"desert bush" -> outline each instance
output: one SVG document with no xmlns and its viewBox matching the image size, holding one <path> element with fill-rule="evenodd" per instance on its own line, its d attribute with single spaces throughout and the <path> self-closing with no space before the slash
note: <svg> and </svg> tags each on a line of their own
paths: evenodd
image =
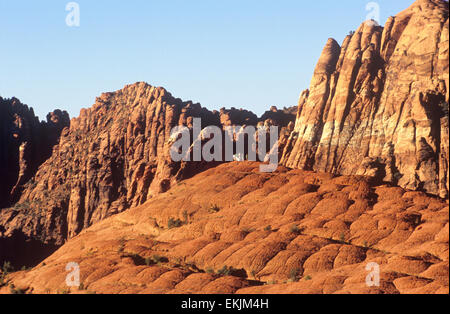
<svg viewBox="0 0 450 314">
<path fill-rule="evenodd" d="M 292 225 L 290 228 L 290 232 L 296 234 L 300 234 L 302 231 L 299 227 L 298 225 Z"/>
<path fill-rule="evenodd" d="M 182 226 L 183 224 L 183 222 L 179 219 L 170 218 L 168 222 L 168 227 L 169 229 L 178 228 Z"/>
<path fill-rule="evenodd" d="M 300 279 L 300 270 L 296 268 L 295 269 L 291 269 L 289 275 L 289 281 L 292 282 L 298 282 Z"/>
<path fill-rule="evenodd" d="M 156 254 L 151 257 L 149 262 L 154 263 L 152 264 L 156 264 L 167 263 L 168 261 L 169 260 L 165 257 L 164 257 Z M 147 264 L 147 261 L 146 262 Z"/>
<path fill-rule="evenodd" d="M 258 278 L 257 271 L 253 270 L 250 272 L 250 274 L 252 277 L 253 278 L 256 280 L 258 280 Z"/>
<path fill-rule="evenodd" d="M 5 261 L 3 265 L 2 270 L 3 274 L 5 274 L 5 275 L 10 273 L 14 271 L 14 267 L 12 266 L 11 262 L 7 261 Z"/>
<path fill-rule="evenodd" d="M 242 232 L 248 234 L 249 234 L 255 231 L 254 229 L 247 227 L 245 227 L 241 229 Z"/>
<path fill-rule="evenodd" d="M 219 270 L 218 271 L 217 273 L 222 276 L 228 276 L 232 275 L 233 271 L 234 271 L 233 267 L 224 266 L 224 267 Z"/>
</svg>

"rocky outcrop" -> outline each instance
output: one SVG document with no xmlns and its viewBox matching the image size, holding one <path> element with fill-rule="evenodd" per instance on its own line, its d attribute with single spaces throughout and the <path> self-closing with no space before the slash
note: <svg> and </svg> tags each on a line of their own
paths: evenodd
<svg viewBox="0 0 450 314">
<path fill-rule="evenodd" d="M 59 110 L 53 112 L 48 114 L 46 122 L 41 122 L 34 114 L 33 109 L 23 104 L 17 98 L 7 99 L 0 98 L 0 209 L 18 200 L 21 194 L 24 184 L 28 182 L 35 174 L 39 166 L 51 155 L 53 146 L 57 144 L 61 133 L 64 128 L 69 126 L 70 122 L 68 114 Z"/>
<path fill-rule="evenodd" d="M 51 256 L 32 269 L 7 275 L 0 293 L 11 293 L 10 284 L 27 293 L 56 293 L 139 294 L 255 294 L 441 294 L 449 294 L 449 213 L 448 202 L 417 192 L 407 191 L 401 188 L 373 184 L 366 177 L 338 176 L 279 167 L 277 172 L 269 174 L 259 172 L 259 163 L 235 162 L 225 164 L 201 173 L 175 186 L 167 193 L 158 195 L 144 204 L 96 224 L 69 241 Z M 80 264 L 80 287 L 67 287 L 65 268 L 70 261 Z M 369 287 L 365 281 L 370 272 L 367 265 L 377 263 L 380 269 L 380 286 Z"/>
<path fill-rule="evenodd" d="M 384 28 L 371 21 L 363 23 L 354 34 L 347 36 L 341 47 L 334 39 L 329 39 L 316 67 L 310 89 L 301 94 L 296 124 L 287 142 L 281 163 L 292 168 L 300 168 L 346 175 L 370 175 L 382 180 L 392 182 L 409 189 L 420 190 L 446 198 L 449 191 L 448 103 L 449 99 L 449 35 L 448 2 L 437 0 L 418 0 L 411 7 L 388 20 Z"/>
<path fill-rule="evenodd" d="M 40 168 L 34 177 L 26 184 L 19 201 L 14 207 L 2 210 L 0 214 L 0 224 L 4 229 L 0 235 L 7 239 L 13 237 L 32 239 L 54 246 L 60 245 L 87 227 L 113 215 L 142 204 L 154 196 L 169 189 L 183 179 L 187 178 L 218 164 L 202 162 L 173 162 L 170 156 L 171 132 L 175 126 L 185 126 L 193 128 L 193 118 L 201 118 L 202 127 L 214 125 L 220 127 L 239 125 L 275 124 L 284 127 L 295 119 L 288 109 L 279 111 L 274 107 L 264 116 L 267 121 L 263 121 L 249 111 L 232 108 L 212 112 L 192 102 L 184 102 L 174 97 L 164 89 L 151 86 L 145 83 L 136 83 L 116 92 L 102 94 L 91 109 L 83 109 L 78 118 L 72 120 L 70 127 L 63 131 L 58 145 L 54 147 L 52 155 Z"/>
</svg>

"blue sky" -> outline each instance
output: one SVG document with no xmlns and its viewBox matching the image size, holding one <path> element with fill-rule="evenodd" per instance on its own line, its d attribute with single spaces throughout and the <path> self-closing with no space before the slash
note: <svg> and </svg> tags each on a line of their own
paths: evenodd
<svg viewBox="0 0 450 314">
<path fill-rule="evenodd" d="M 341 42 L 350 30 L 356 29 L 367 17 L 366 5 L 371 1 L 351 0 L 334 1 L 266 0 L 119 0 L 77 0 L 80 7 L 80 27 L 67 27 L 65 5 L 70 1 L 56 0 L 0 0 L 0 96 L 7 98 L 14 96 L 32 107 L 42 120 L 49 111 L 58 108 L 67 110 L 72 117 L 78 116 L 80 109 L 90 107 L 101 93 L 121 89 L 124 85 L 140 81 L 166 88 L 176 97 L 197 102 L 210 109 L 225 107 L 245 108 L 261 114 L 273 104 L 279 107 L 296 105 L 300 92 L 308 87 L 316 62 L 327 39 L 332 37 Z M 381 25 L 390 16 L 398 13 L 412 4 L 412 0 L 382 0 L 378 2 Z"/>
</svg>

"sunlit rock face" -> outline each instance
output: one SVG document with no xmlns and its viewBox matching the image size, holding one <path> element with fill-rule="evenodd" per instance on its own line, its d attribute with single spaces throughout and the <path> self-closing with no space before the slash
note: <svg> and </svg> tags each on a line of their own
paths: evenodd
<svg viewBox="0 0 450 314">
<path fill-rule="evenodd" d="M 237 126 L 278 125 L 281 131 L 296 119 L 291 109 L 278 110 L 274 106 L 260 118 L 250 111 L 235 108 L 210 111 L 198 104 L 173 97 L 168 91 L 161 87 L 155 87 L 143 82 L 139 82 L 125 87 L 118 91 L 102 94 L 91 108 L 81 110 L 80 117 L 70 120 L 70 127 L 62 130 L 58 143 L 48 155 L 46 160 L 29 180 L 23 180 L 17 202 L 0 211 L 0 226 L 4 227 L 3 238 L 14 238 L 18 231 L 22 238 L 33 239 L 43 243 L 59 245 L 78 234 L 84 229 L 102 220 L 131 208 L 141 205 L 158 194 L 165 192 L 180 181 L 218 164 L 217 163 L 195 162 L 174 162 L 170 156 L 171 132 L 176 125 L 192 128 L 195 117 L 201 119 L 201 127 L 214 126 L 221 128 L 229 126 Z M 56 114 L 51 114 L 48 121 L 58 121 Z"/>
<path fill-rule="evenodd" d="M 449 159 L 448 118 L 449 84 L 449 35 L 448 2 L 435 0 L 421 0 L 415 2 L 411 7 L 394 17 L 390 17 L 383 28 L 370 21 L 362 24 L 355 33 L 348 36 L 340 47 L 334 39 L 328 40 L 315 70 L 310 89 L 301 94 L 296 125 L 285 146 L 282 162 L 285 166 L 348 175 L 369 175 L 385 181 L 393 182 L 407 189 L 420 190 L 447 198 L 449 189 L 448 163 Z"/>
</svg>

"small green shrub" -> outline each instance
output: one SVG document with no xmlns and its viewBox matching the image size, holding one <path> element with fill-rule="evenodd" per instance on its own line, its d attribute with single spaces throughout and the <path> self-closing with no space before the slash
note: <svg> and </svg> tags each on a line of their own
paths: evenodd
<svg viewBox="0 0 450 314">
<path fill-rule="evenodd" d="M 245 227 L 241 229 L 242 232 L 248 234 L 249 234 L 255 231 L 254 229 L 247 227 Z"/>
<path fill-rule="evenodd" d="M 5 261 L 2 268 L 2 271 L 5 275 L 10 273 L 14 271 L 14 267 L 12 266 L 11 262 L 7 261 Z"/>
<path fill-rule="evenodd" d="M 290 232 L 296 234 L 300 234 L 302 231 L 299 227 L 298 225 L 292 225 L 290 228 Z"/>
<path fill-rule="evenodd" d="M 292 282 L 298 282 L 300 279 L 300 270 L 298 269 L 291 269 L 289 275 L 289 281 Z"/>
<path fill-rule="evenodd" d="M 219 270 L 218 271 L 217 273 L 222 276 L 228 276 L 232 275 L 233 271 L 234 271 L 233 267 L 224 266 L 224 267 Z"/>
<path fill-rule="evenodd" d="M 157 264 L 158 263 L 162 262 L 163 259 L 164 258 L 158 255 L 153 255 L 152 257 L 152 261 Z"/>
<path fill-rule="evenodd" d="M 159 264 L 168 262 L 168 259 L 165 257 L 164 257 L 156 254 L 151 257 L 151 262 L 154 264 Z"/>
<path fill-rule="evenodd" d="M 178 228 L 182 226 L 183 224 L 183 222 L 179 219 L 170 218 L 168 222 L 168 227 L 169 229 Z"/>
</svg>

